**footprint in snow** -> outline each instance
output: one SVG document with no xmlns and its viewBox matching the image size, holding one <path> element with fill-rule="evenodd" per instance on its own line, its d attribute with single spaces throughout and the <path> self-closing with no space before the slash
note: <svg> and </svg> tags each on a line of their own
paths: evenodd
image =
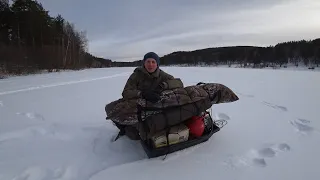
<svg viewBox="0 0 320 180">
<path fill-rule="evenodd" d="M 266 167 L 267 165 L 267 164 L 264 158 L 253 158 L 251 164 L 258 167 Z"/>
<path fill-rule="evenodd" d="M 215 113 L 213 118 L 216 120 L 230 120 L 231 119 L 227 114 L 223 113 Z"/>
<path fill-rule="evenodd" d="M 310 125 L 311 121 L 304 119 L 298 119 L 294 120 L 291 120 L 290 123 L 294 128 L 297 132 L 304 134 L 305 134 L 315 131 L 315 129 Z"/>
<path fill-rule="evenodd" d="M 53 170 L 50 174 L 53 180 L 54 179 L 77 179 L 77 177 L 76 177 L 79 173 L 78 169 L 72 166 L 71 166 L 64 168 L 60 168 Z"/>
<path fill-rule="evenodd" d="M 236 168 L 243 167 L 266 167 L 267 165 L 267 158 L 272 158 L 276 157 L 279 153 L 284 152 L 290 151 L 291 147 L 286 143 L 278 143 L 280 144 L 275 144 L 260 148 L 256 149 L 253 149 L 249 151 L 242 156 L 231 156 L 223 163 L 226 165 L 230 167 Z"/>
<path fill-rule="evenodd" d="M 262 157 L 267 157 L 272 158 L 270 157 L 275 157 L 276 153 L 272 148 L 268 147 L 266 148 L 264 148 L 257 150 L 258 155 Z"/>
<path fill-rule="evenodd" d="M 41 167 L 29 167 L 20 174 L 13 178 L 13 180 L 40 180 L 49 179 L 47 170 Z"/>
<path fill-rule="evenodd" d="M 26 117 L 30 119 L 40 120 L 44 121 L 45 119 L 41 114 L 28 112 L 27 113 L 23 112 L 19 112 L 15 114 L 20 115 L 21 115 Z"/>
<path fill-rule="evenodd" d="M 309 120 L 298 118 L 298 120 L 302 123 L 307 124 L 312 122 Z"/>
<path fill-rule="evenodd" d="M 249 154 L 242 156 L 229 156 L 228 159 L 224 161 L 224 164 L 229 167 L 233 168 L 237 168 L 254 167 L 266 167 L 267 165 L 266 160 L 263 158 L 254 157 L 251 155 L 247 155 Z"/>
<path fill-rule="evenodd" d="M 75 169 L 71 167 L 65 168 L 49 169 L 42 167 L 34 166 L 32 166 L 27 168 L 20 174 L 19 174 L 12 179 L 15 180 L 42 180 L 61 179 L 74 179 L 77 173 L 76 169 Z"/>
<path fill-rule="evenodd" d="M 38 137 L 45 138 L 49 138 L 58 139 L 64 141 L 68 141 L 73 139 L 73 138 L 70 134 L 62 132 L 57 131 L 56 127 L 55 125 L 51 125 L 47 127 L 30 127 L 25 129 L 14 131 L 9 132 L 0 134 L 0 144 L 3 143 L 14 140 L 17 140 L 31 137 L 34 138 L 40 138 Z"/>
<path fill-rule="evenodd" d="M 221 120 L 230 120 L 230 118 L 227 114 L 223 113 L 218 113 L 217 117 Z"/>
<path fill-rule="evenodd" d="M 270 158 L 274 157 L 279 153 L 289 151 L 291 150 L 291 147 L 286 143 L 281 143 L 277 144 L 273 144 L 269 146 L 258 149 L 256 151 L 259 156 L 265 158 Z"/>
<path fill-rule="evenodd" d="M 265 105 L 273 108 L 276 109 L 283 111 L 288 111 L 288 109 L 286 107 L 277 105 L 264 101 L 261 103 Z"/>
</svg>

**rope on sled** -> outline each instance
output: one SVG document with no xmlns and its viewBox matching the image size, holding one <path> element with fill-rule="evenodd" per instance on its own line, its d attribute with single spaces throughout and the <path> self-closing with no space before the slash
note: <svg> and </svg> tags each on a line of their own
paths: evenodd
<svg viewBox="0 0 320 180">
<path fill-rule="evenodd" d="M 228 123 L 227 120 L 215 120 L 213 121 L 215 125 L 219 127 L 221 129 L 222 128 Z"/>
<path fill-rule="evenodd" d="M 222 128 L 226 125 L 227 125 L 228 121 L 226 120 L 220 119 L 222 120 L 216 120 L 212 119 L 213 123 L 221 129 Z M 213 112 L 212 114 L 212 107 L 210 107 L 210 114 L 212 117 Z"/>
</svg>

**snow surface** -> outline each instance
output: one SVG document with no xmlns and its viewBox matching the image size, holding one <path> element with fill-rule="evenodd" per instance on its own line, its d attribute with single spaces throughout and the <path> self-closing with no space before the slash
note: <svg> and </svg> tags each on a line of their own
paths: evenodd
<svg viewBox="0 0 320 180">
<path fill-rule="evenodd" d="M 185 85 L 193 85 L 200 81 L 221 83 L 232 89 L 240 98 L 238 102 L 216 105 L 212 107 L 213 118 L 227 120 L 228 124 L 205 143 L 168 155 L 164 161 L 162 157 L 151 159 L 147 158 L 138 141 L 131 141 L 124 137 L 112 143 L 111 139 L 119 132 L 110 122 L 105 120 L 104 108 L 106 104 L 121 97 L 121 92 L 127 79 L 134 68 L 117 68 L 95 69 L 17 77 L 0 80 L 0 180 L 74 180 L 137 179 L 142 180 L 185 179 L 231 179 L 243 180 L 252 179 L 266 180 L 285 179 L 295 180 L 320 178 L 320 121 L 319 117 L 320 97 L 320 72 L 308 71 L 271 70 L 201 67 L 163 67 L 166 71 L 182 79 Z"/>
</svg>

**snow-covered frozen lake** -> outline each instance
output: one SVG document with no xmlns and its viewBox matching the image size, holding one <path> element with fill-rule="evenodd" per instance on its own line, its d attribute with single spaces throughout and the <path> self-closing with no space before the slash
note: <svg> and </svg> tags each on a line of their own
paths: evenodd
<svg viewBox="0 0 320 180">
<path fill-rule="evenodd" d="M 228 124 L 205 143 L 171 154 L 163 162 L 162 158 L 148 159 L 138 141 L 131 141 L 124 137 L 115 142 L 110 141 L 118 132 L 110 121 L 106 121 L 104 108 L 106 104 L 121 97 L 121 93 L 125 83 L 134 68 L 118 68 L 92 69 L 73 72 L 66 72 L 17 77 L 0 80 L 0 180 L 80 180 L 131 179 L 148 180 L 179 179 L 183 180 L 192 179 L 207 179 L 224 180 L 229 179 L 246 180 L 251 179 L 268 180 L 273 179 L 308 180 L 320 178 L 320 112 L 320 72 L 306 71 L 245 69 L 204 67 L 164 67 L 163 69 L 176 77 L 180 77 L 186 86 L 195 84 L 201 81 L 221 83 L 232 89 L 239 96 L 240 100 L 233 103 L 220 104 L 212 106 L 213 118 L 227 120 Z"/>
</svg>

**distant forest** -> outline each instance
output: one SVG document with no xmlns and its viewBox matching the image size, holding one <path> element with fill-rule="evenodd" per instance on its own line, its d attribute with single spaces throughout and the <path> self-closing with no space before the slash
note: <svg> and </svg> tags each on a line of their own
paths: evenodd
<svg viewBox="0 0 320 180">
<path fill-rule="evenodd" d="M 285 66 L 289 63 L 296 66 L 303 65 L 308 66 L 311 70 L 315 67 L 319 67 L 320 61 L 320 38 L 313 40 L 306 40 L 285 42 L 277 44 L 273 46 L 264 47 L 248 46 L 219 47 L 203 49 L 191 51 L 179 51 L 168 54 L 160 58 L 161 65 L 183 65 L 187 66 L 202 65 L 214 65 L 212 66 L 221 65 L 237 65 L 240 67 L 251 67 L 256 68 L 273 67 L 275 68 Z M 136 66 L 141 65 L 141 59 L 133 62 L 112 62 L 112 66 Z"/>
<path fill-rule="evenodd" d="M 141 60 L 137 60 L 132 62 L 118 62 L 108 59 L 100 58 L 88 53 L 88 42 L 85 32 L 77 31 L 73 24 L 69 22 L 60 15 L 55 17 L 51 17 L 41 4 L 34 0 L 13 0 L 11 4 L 8 0 L 0 0 L 0 78 L 10 74 L 25 74 L 36 73 L 43 70 L 51 72 L 66 69 L 71 69 L 76 70 L 86 68 L 119 67 L 132 67 L 141 65 Z M 160 59 L 162 65 L 182 65 L 186 66 L 203 65 L 231 65 L 235 64 L 241 67 L 251 67 L 262 68 L 268 66 L 277 67 L 286 66 L 287 63 L 291 63 L 297 66 L 303 64 L 311 68 L 320 65 L 320 38 L 313 40 L 305 40 L 280 43 L 274 46 L 264 47 L 242 46 L 209 48 L 191 51 L 180 51 L 171 53 L 163 56 Z"/>
<path fill-rule="evenodd" d="M 53 71 L 61 69 L 78 69 L 94 67 L 101 67 L 101 65 L 110 66 L 111 61 L 95 57 L 87 52 L 87 41 L 85 32 L 80 32 L 75 29 L 74 25 L 66 20 L 60 15 L 53 17 L 49 16 L 48 13 L 41 4 L 33 0 L 13 0 L 10 6 L 9 0 L 0 0 L 0 76 L 3 74 L 27 74 L 36 72 L 40 70 L 44 70 Z"/>
</svg>

